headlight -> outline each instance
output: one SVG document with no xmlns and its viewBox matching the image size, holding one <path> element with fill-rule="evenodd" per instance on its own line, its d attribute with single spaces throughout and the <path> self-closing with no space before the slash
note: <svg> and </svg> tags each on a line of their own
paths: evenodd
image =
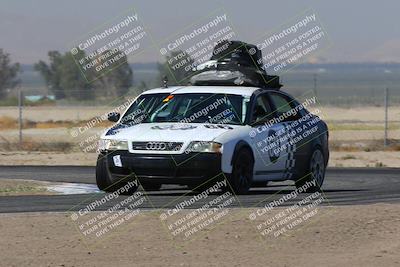
<svg viewBox="0 0 400 267">
<path fill-rule="evenodd" d="M 128 143 L 127 141 L 115 140 L 100 139 L 99 142 L 99 148 L 98 146 L 99 151 L 110 150 L 128 150 Z"/>
<path fill-rule="evenodd" d="M 194 142 L 191 142 L 185 152 L 187 153 L 192 152 L 202 152 L 217 153 L 221 153 L 222 151 L 222 144 L 215 142 L 196 141 L 192 141 Z"/>
</svg>

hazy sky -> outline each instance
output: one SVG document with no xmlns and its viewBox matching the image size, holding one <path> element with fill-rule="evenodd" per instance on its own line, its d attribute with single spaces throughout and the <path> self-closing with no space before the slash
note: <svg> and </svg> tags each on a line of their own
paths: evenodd
<svg viewBox="0 0 400 267">
<path fill-rule="evenodd" d="M 400 62 L 400 1 L 392 0 L 323 1 L 311 0 L 304 1 L 294 0 L 265 1 L 211 0 L 170 0 L 166 1 L 146 0 L 141 1 L 115 0 L 69 0 L 65 1 L 53 0 L 0 0 L 0 48 L 11 54 L 13 60 L 22 63 L 32 63 L 42 59 L 46 59 L 48 50 L 56 50 L 65 51 L 71 49 L 71 42 L 88 33 L 131 7 L 135 7 L 141 19 L 146 26 L 148 31 L 156 41 L 160 40 L 180 31 L 186 26 L 203 17 L 219 7 L 224 8 L 241 40 L 249 42 L 264 35 L 308 8 L 313 8 L 325 27 L 332 41 L 332 47 L 321 55 L 326 60 L 330 62 L 354 62 L 377 61 L 384 62 L 391 61 Z M 148 49 L 142 56 L 135 58 L 133 62 L 156 61 L 159 55 L 157 51 Z"/>
</svg>

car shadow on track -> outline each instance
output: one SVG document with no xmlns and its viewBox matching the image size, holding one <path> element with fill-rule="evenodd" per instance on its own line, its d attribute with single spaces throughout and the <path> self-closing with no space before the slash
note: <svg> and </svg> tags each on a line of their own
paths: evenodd
<svg viewBox="0 0 400 267">
<path fill-rule="evenodd" d="M 192 196 L 200 194 L 202 192 L 196 192 L 183 188 L 181 189 L 163 189 L 159 191 L 146 191 L 146 195 L 151 196 Z M 292 193 L 296 189 L 290 190 L 292 189 L 273 189 L 268 187 L 266 188 L 256 188 L 249 191 L 247 195 L 275 195 L 275 194 L 279 195 L 283 195 Z M 329 189 L 325 190 L 323 189 L 322 193 L 335 193 L 352 192 L 356 192 L 369 191 L 364 189 Z M 211 192 L 210 195 L 221 195 L 223 191 Z"/>
</svg>

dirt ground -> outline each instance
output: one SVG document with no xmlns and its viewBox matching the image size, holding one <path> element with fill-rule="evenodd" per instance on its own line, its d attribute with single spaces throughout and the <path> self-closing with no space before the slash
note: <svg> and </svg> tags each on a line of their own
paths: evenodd
<svg viewBox="0 0 400 267">
<path fill-rule="evenodd" d="M 53 120 L 54 121 L 74 121 L 87 120 L 100 115 L 106 114 L 111 111 L 114 107 L 101 106 L 95 107 L 73 106 L 40 106 L 38 107 L 24 107 L 23 112 L 23 118 L 28 120 L 41 122 Z M 19 115 L 18 107 L 0 107 L 0 114 L 4 116 L 17 119 Z"/>
<path fill-rule="evenodd" d="M 87 141 L 94 137 L 101 135 L 105 129 L 96 127 L 89 130 L 75 138 L 71 135 L 72 129 L 62 128 L 36 129 L 23 129 L 23 139 L 28 142 L 68 142 L 72 144 L 80 150 L 84 150 L 86 146 L 91 144 L 93 142 Z M 383 130 L 340 130 L 330 131 L 330 140 L 339 142 L 344 141 L 352 141 L 360 143 L 370 140 L 382 140 L 385 132 Z M 18 142 L 18 129 L 8 129 L 6 130 L 0 130 L 0 142 L 4 142 L 5 139 L 9 142 Z M 394 130 L 389 130 L 389 138 L 400 140 L 400 132 L 399 128 Z"/>
<path fill-rule="evenodd" d="M 85 129 L 86 123 L 81 120 L 88 120 L 99 115 L 106 114 L 109 108 L 104 106 L 98 107 L 26 107 L 23 113 L 25 119 L 36 121 L 81 121 L 78 126 L 70 127 L 42 128 L 31 128 L 23 130 L 24 151 L 8 145 L 18 143 L 18 128 L 10 128 L 0 129 L 0 149 L 1 165 L 94 165 L 96 161 L 96 154 L 88 153 L 96 150 L 98 137 L 105 129 L 95 123 L 92 128 Z M 389 107 L 389 132 L 388 136 L 394 151 L 374 151 L 381 150 L 384 134 L 383 127 L 384 109 L 380 107 L 356 107 L 352 109 L 324 106 L 321 115 L 330 125 L 331 129 L 329 138 L 336 150 L 331 149 L 331 157 L 329 165 L 333 167 L 400 167 L 400 151 L 396 151 L 400 137 L 400 128 L 399 121 L 400 107 Z M 16 119 L 19 111 L 14 107 L 0 107 L 0 116 Z M 355 149 L 350 152 L 345 152 L 349 147 Z M 25 152 L 26 151 L 43 151 L 41 152 Z M 55 151 L 67 151 L 67 153 Z M 371 150 L 371 152 L 364 151 Z"/>
<path fill-rule="evenodd" d="M 131 228 L 129 225 L 111 237 L 89 248 L 84 245 L 84 237 L 77 232 L 68 214 L 62 213 L 0 214 L 0 266 L 363 266 L 400 266 L 400 204 L 377 204 L 375 205 L 356 206 L 322 207 L 323 211 L 328 212 L 327 216 L 315 216 L 312 222 L 289 231 L 284 237 L 261 238 L 248 218 L 249 209 L 232 210 L 235 216 L 213 229 L 204 228 L 199 238 L 191 242 L 177 244 L 160 224 L 158 212 L 143 212 L 137 215 Z"/>
<path fill-rule="evenodd" d="M 34 121 L 47 121 L 51 120 L 55 121 L 62 120 L 76 121 L 83 120 L 87 120 L 97 116 L 100 116 L 109 112 L 116 107 L 99 106 L 95 107 L 87 106 L 89 107 L 81 106 L 57 106 L 53 107 L 43 106 L 41 107 L 24 107 L 23 112 L 23 118 Z M 334 121 L 344 121 L 348 120 L 357 121 L 383 121 L 384 117 L 384 108 L 382 107 L 371 106 L 361 107 L 347 108 L 328 106 L 323 106 L 320 111 L 325 120 Z M 17 119 L 19 114 L 17 107 L 0 107 L 0 115 Z M 392 106 L 389 109 L 389 120 L 398 120 L 400 113 L 400 107 Z"/>
<path fill-rule="evenodd" d="M 329 166 L 332 167 L 396 167 L 400 168 L 400 151 L 388 151 L 354 152 L 331 151 L 330 154 Z"/>
<path fill-rule="evenodd" d="M 1 161 L 0 165 L 49 165 L 53 166 L 58 165 L 90 166 L 95 166 L 97 159 L 97 153 L 85 153 L 81 152 L 73 153 L 51 152 L 36 152 L 16 151 L 14 152 L 0 152 Z"/>
<path fill-rule="evenodd" d="M 50 152 L 0 152 L 1 161 L 0 165 L 72 165 L 95 166 L 97 157 L 97 154 L 93 153 L 86 153 L 80 152 L 72 153 Z M 365 152 L 361 151 L 357 152 L 353 152 L 331 151 L 329 163 L 329 166 L 334 167 L 400 167 L 400 151 L 377 151 Z"/>
<path fill-rule="evenodd" d="M 76 127 L 58 127 L 54 124 L 52 127 L 38 128 L 28 128 L 23 130 L 23 136 L 27 141 L 40 142 L 70 142 L 79 145 L 81 150 L 87 146 L 88 140 L 102 132 L 105 128 L 97 122 L 90 125 L 89 129 L 74 136 L 73 132 L 80 128 L 84 128 L 87 124 L 86 120 L 90 120 L 108 113 L 112 108 L 104 106 L 94 107 L 90 107 L 57 106 L 55 107 L 25 107 L 23 111 L 23 118 L 30 121 L 37 122 L 61 121 L 66 122 L 76 122 Z M 347 141 L 376 140 L 384 139 L 384 111 L 383 107 L 368 106 L 364 107 L 345 108 L 326 106 L 321 108 L 319 115 L 330 125 L 330 140 L 335 141 Z M 400 128 L 398 119 L 400 116 L 400 107 L 391 106 L 389 110 L 389 139 L 400 139 Z M 16 127 L 0 129 L 0 143 L 5 141 L 10 142 L 16 142 L 18 139 L 18 123 L 14 125 Z M 6 118 L 17 121 L 19 113 L 17 107 L 0 107 L 0 118 Z"/>
</svg>

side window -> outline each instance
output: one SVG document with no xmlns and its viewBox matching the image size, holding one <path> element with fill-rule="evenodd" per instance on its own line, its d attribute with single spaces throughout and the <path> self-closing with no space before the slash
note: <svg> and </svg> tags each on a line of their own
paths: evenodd
<svg viewBox="0 0 400 267">
<path fill-rule="evenodd" d="M 263 121 L 267 120 L 271 117 L 272 113 L 272 109 L 269 103 L 267 95 L 264 94 L 257 97 L 252 112 L 252 123 L 255 123 L 259 121 Z"/>
<path fill-rule="evenodd" d="M 285 113 L 289 112 L 296 106 L 294 101 L 288 97 L 287 96 L 276 93 L 271 93 L 270 96 L 273 103 L 276 109 L 274 113 L 275 117 L 277 117 Z M 302 116 L 298 113 L 295 115 L 291 115 L 287 117 L 286 116 L 286 121 L 290 121 L 299 119 Z"/>
</svg>

